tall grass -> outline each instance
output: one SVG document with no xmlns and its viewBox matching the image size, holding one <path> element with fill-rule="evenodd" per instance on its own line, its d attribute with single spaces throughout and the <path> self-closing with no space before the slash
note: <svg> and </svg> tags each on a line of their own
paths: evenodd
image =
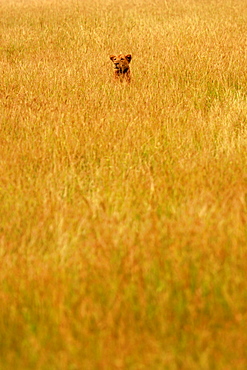
<svg viewBox="0 0 247 370">
<path fill-rule="evenodd" d="M 0 4 L 0 123 L 0 270 L 0 369 L 170 369 L 246 369 L 247 365 L 247 292 L 246 288 L 247 274 L 247 59 L 247 11 L 245 0 L 168 0 L 105 1 L 2 0 Z M 133 53 L 131 86 L 113 84 L 110 53 Z"/>
</svg>

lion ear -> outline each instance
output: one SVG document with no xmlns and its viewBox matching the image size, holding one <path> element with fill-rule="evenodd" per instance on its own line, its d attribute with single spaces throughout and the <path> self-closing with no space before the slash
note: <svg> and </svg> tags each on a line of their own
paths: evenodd
<svg viewBox="0 0 247 370">
<path fill-rule="evenodd" d="M 126 56 L 125 54 L 125 57 L 129 63 L 130 63 L 130 62 L 132 58 L 131 54 L 127 54 Z"/>
<path fill-rule="evenodd" d="M 110 55 L 110 59 L 113 60 L 115 56 L 116 55 Z"/>
</svg>

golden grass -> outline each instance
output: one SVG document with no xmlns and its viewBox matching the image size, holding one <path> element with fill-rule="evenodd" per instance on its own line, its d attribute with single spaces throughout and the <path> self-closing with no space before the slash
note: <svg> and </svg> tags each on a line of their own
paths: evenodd
<svg viewBox="0 0 247 370">
<path fill-rule="evenodd" d="M 196 369 L 246 369 L 247 365 L 247 292 L 246 288 L 247 272 L 247 100 L 247 11 L 245 0 L 110 1 L 2 0 L 0 4 L 0 123 L 0 221 L 0 369 L 134 369 Z M 108 55 L 121 52 L 133 54 L 131 86 L 121 86 L 112 83 L 112 66 Z"/>
</svg>

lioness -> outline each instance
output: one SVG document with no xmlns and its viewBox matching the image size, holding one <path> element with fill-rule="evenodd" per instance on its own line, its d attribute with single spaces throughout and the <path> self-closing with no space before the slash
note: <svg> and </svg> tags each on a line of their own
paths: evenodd
<svg viewBox="0 0 247 370">
<path fill-rule="evenodd" d="M 115 55 L 110 55 L 110 58 L 114 64 L 114 76 L 115 80 L 119 80 L 121 82 L 125 81 L 128 83 L 129 83 L 131 79 L 130 70 L 129 64 L 132 58 L 131 54 L 123 55 L 125 54 L 121 54 L 117 56 Z"/>
</svg>

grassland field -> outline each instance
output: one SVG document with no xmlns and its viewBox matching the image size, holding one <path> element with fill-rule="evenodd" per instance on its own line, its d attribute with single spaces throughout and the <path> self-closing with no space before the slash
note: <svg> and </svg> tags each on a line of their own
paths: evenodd
<svg viewBox="0 0 247 370">
<path fill-rule="evenodd" d="M 0 0 L 0 370 L 226 370 L 247 370 L 247 37 L 247 9 L 245 0 Z M 133 78 L 130 86 L 112 82 L 113 69 L 109 54 L 132 53 L 131 69 Z"/>
</svg>

